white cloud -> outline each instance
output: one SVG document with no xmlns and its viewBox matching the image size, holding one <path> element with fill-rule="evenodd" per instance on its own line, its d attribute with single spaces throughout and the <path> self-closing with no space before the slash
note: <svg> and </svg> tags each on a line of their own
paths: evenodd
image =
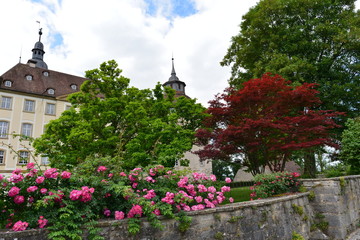
<svg viewBox="0 0 360 240">
<path fill-rule="evenodd" d="M 123 75 L 131 79 L 131 85 L 141 88 L 153 88 L 157 82 L 164 83 L 170 77 L 171 67 L 171 56 L 174 52 L 176 75 L 187 84 L 186 91 L 187 95 L 197 98 L 204 105 L 227 86 L 227 81 L 230 75 L 230 68 L 221 67 L 219 63 L 225 55 L 232 36 L 238 33 L 241 17 L 259 0 L 188 0 L 195 3 L 196 13 L 185 17 L 169 17 L 169 0 L 162 0 L 164 8 L 160 10 L 155 14 L 149 14 L 146 10 L 147 3 L 143 0 L 60 0 L 45 0 L 33 2 L 29 0 L 1 0 L 0 29 L 2 36 L 0 40 L 1 55 L 0 62 L 0 75 L 17 64 L 22 47 L 22 62 L 26 63 L 32 55 L 31 50 L 38 38 L 38 27 L 37 20 L 41 21 L 43 32 L 42 40 L 44 44 L 46 53 L 44 59 L 50 69 L 76 75 L 83 76 L 85 71 L 96 68 L 103 62 L 114 58 L 123 70 Z M 64 43 L 51 49 L 51 43 L 54 39 L 56 34 L 61 34 Z"/>
</svg>

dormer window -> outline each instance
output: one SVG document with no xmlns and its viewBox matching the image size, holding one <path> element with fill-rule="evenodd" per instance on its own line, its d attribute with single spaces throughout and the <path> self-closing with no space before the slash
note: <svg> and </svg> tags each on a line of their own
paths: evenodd
<svg viewBox="0 0 360 240">
<path fill-rule="evenodd" d="M 77 85 L 75 84 L 71 84 L 71 88 L 74 90 L 77 90 Z"/>
<path fill-rule="evenodd" d="M 43 74 L 46 78 L 47 77 L 49 76 L 49 72 L 45 71 L 44 70 Z"/>
<path fill-rule="evenodd" d="M 6 80 L 5 82 L 4 80 L 4 86 L 9 87 L 11 87 L 12 86 L 12 82 L 10 80 Z"/>
<path fill-rule="evenodd" d="M 53 95 L 54 95 L 55 91 L 54 89 L 50 88 L 48 90 L 47 88 L 47 93 Z"/>
<path fill-rule="evenodd" d="M 30 80 L 29 81 L 33 80 L 33 76 L 31 75 L 26 75 L 26 80 Z"/>
</svg>

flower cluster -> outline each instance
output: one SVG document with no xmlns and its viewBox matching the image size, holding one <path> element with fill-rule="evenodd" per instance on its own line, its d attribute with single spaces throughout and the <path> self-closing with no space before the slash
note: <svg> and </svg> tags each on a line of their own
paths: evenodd
<svg viewBox="0 0 360 240">
<path fill-rule="evenodd" d="M 278 173 L 264 174 L 259 174 L 254 177 L 255 184 L 249 189 L 254 191 L 250 194 L 251 200 L 255 198 L 265 198 L 276 195 L 290 192 L 294 192 L 298 191 L 300 186 L 300 182 L 298 179 L 300 176 L 300 174 L 296 172 L 291 173 L 287 172 L 276 172 Z"/>
<path fill-rule="evenodd" d="M 14 170 L 11 176 L 7 178 L 0 175 L 0 205 L 4 206 L 0 219 L 0 227 L 5 227 L 20 231 L 30 228 L 42 228 L 54 224 L 58 219 L 62 208 L 72 205 L 82 213 L 83 221 L 90 220 L 90 215 L 94 218 L 101 216 L 120 220 L 126 218 L 132 219 L 151 215 L 151 219 L 163 213 L 167 216 L 171 216 L 182 211 L 195 211 L 207 208 L 213 208 L 222 203 L 225 199 L 224 193 L 230 191 L 230 188 L 217 181 L 214 175 L 207 176 L 202 173 L 194 173 L 184 176 L 180 173 L 161 166 L 156 166 L 145 168 L 136 168 L 130 171 L 112 172 L 110 167 L 102 165 L 94 167 L 91 177 L 80 175 L 75 172 L 61 171 L 55 168 L 50 168 L 43 172 L 35 170 L 33 164 L 28 164 L 26 172 L 19 169 Z M 42 202 L 42 209 L 33 207 L 35 203 Z M 229 178 L 226 183 L 232 182 Z"/>
</svg>

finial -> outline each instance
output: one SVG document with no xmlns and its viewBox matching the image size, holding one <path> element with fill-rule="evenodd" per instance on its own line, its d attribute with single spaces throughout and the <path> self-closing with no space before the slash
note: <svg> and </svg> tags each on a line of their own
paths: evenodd
<svg viewBox="0 0 360 240">
<path fill-rule="evenodd" d="M 39 31 L 39 42 L 41 42 L 42 28 L 40 28 Z"/>
<path fill-rule="evenodd" d="M 174 58 L 172 53 L 172 70 L 171 75 L 176 75 L 176 73 L 174 67 Z"/>
</svg>

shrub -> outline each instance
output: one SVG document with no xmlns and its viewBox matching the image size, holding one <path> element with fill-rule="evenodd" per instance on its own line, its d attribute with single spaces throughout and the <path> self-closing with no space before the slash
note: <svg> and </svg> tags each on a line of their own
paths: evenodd
<svg viewBox="0 0 360 240">
<path fill-rule="evenodd" d="M 294 173 L 282 172 L 276 172 L 278 173 L 264 174 L 259 174 L 254 177 L 255 185 L 250 189 L 254 191 L 250 195 L 252 199 L 257 198 L 265 198 L 273 196 L 279 194 L 290 192 L 295 192 L 299 191 L 300 183 L 298 179 L 300 176 L 300 174 L 295 172 Z"/>
<path fill-rule="evenodd" d="M 40 228 L 47 227 L 50 231 L 48 238 L 53 239 L 61 237 L 67 239 L 77 239 L 83 234 L 81 226 L 86 227 L 89 233 L 88 239 L 98 239 L 96 225 L 96 221 L 101 218 L 118 219 L 128 218 L 128 232 L 135 234 L 140 231 L 140 217 L 146 217 L 153 227 L 163 228 L 157 217 L 159 214 L 170 218 L 174 218 L 180 222 L 181 231 L 186 231 L 192 219 L 183 212 L 200 210 L 206 208 L 212 208 L 225 201 L 224 193 L 230 191 L 230 187 L 223 186 L 224 182 L 218 182 L 214 175 L 209 176 L 199 173 L 193 173 L 188 176 L 182 176 L 180 172 L 173 171 L 162 166 L 154 166 L 146 168 L 136 168 L 130 171 L 114 172 L 109 167 L 102 165 L 98 166 L 85 174 L 80 170 L 71 173 L 66 171 L 60 172 L 55 167 L 42 172 L 34 168 L 33 164 L 29 164 L 27 171 L 15 170 L 9 178 L 0 175 L 0 207 L 2 211 L 0 217 L 0 228 L 8 228 L 18 232 L 30 228 Z"/>
</svg>

